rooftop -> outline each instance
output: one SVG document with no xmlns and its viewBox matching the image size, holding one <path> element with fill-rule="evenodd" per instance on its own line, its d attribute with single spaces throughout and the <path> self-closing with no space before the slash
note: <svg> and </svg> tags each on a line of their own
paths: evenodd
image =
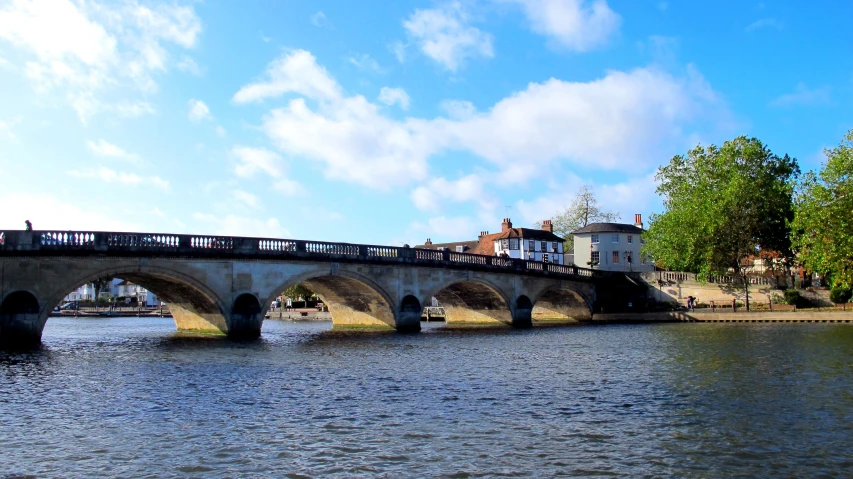
<svg viewBox="0 0 853 479">
<path fill-rule="evenodd" d="M 592 223 L 570 233 L 574 235 L 589 233 L 617 233 L 642 234 L 644 230 L 634 225 L 617 223 Z"/>
</svg>

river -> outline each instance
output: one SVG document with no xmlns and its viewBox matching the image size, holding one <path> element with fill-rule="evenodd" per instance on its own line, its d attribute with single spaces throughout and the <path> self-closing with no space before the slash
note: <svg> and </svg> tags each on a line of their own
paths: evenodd
<svg viewBox="0 0 853 479">
<path fill-rule="evenodd" d="M 261 341 L 237 343 L 220 338 L 180 336 L 169 318 L 49 319 L 40 352 L 0 354 L 0 477 L 199 477 L 550 477 L 559 475 L 597 477 L 840 477 L 853 471 L 853 327 L 841 325 L 780 325 L 682 324 L 587 326 L 525 330 L 450 331 L 430 324 L 421 334 L 344 334 L 330 331 L 330 323 L 296 323 L 267 320 Z"/>
</svg>

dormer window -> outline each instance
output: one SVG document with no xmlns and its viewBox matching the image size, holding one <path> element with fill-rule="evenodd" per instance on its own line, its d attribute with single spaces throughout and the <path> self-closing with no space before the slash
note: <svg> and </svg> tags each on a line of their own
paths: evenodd
<svg viewBox="0 0 853 479">
<path fill-rule="evenodd" d="M 457 245 L 455 248 L 457 253 L 463 253 L 465 247 L 462 245 Z"/>
</svg>

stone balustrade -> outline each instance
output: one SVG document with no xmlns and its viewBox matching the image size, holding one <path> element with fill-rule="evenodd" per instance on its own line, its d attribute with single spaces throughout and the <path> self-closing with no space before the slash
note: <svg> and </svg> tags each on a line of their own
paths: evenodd
<svg viewBox="0 0 853 479">
<path fill-rule="evenodd" d="M 589 279 L 606 277 L 613 273 L 558 264 L 455 252 L 403 247 L 267 238 L 147 233 L 80 231 L 0 231 L 0 255 L 17 255 L 21 256 L 98 254 L 143 256 L 212 257 L 267 259 L 286 259 L 380 263 L 409 263 L 417 265 L 449 267 L 491 271 L 497 270 L 528 274 L 563 277 L 567 279 Z"/>
</svg>

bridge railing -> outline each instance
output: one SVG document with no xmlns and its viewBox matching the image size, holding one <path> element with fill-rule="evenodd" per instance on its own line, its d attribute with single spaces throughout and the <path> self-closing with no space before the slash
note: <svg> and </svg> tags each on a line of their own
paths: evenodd
<svg viewBox="0 0 853 479">
<path fill-rule="evenodd" d="M 370 245 L 286 239 L 196 235 L 116 232 L 78 231 L 8 231 L 0 231 L 0 254 L 34 254 L 40 252 L 52 254 L 62 254 L 74 252 L 78 254 L 95 253 L 209 256 L 250 256 L 254 257 L 300 259 L 326 259 L 348 261 L 404 262 L 424 265 L 462 267 L 472 269 L 500 270 L 578 278 L 591 278 L 608 276 L 608 272 L 558 264 L 448 251 L 377 245 Z"/>
</svg>

